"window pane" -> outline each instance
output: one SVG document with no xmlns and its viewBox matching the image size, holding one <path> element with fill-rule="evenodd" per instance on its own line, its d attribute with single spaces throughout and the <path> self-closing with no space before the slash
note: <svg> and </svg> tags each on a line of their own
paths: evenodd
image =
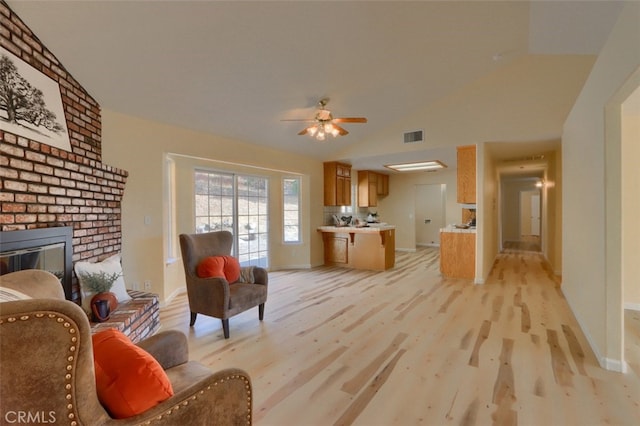
<svg viewBox="0 0 640 426">
<path fill-rule="evenodd" d="M 219 173 L 199 170 L 194 173 L 195 191 L 196 232 L 207 232 L 221 230 L 226 230 L 234 233 L 233 255 L 238 258 L 242 266 L 255 265 L 268 267 L 268 179 L 254 176 L 242 176 L 225 173 Z"/>
<path fill-rule="evenodd" d="M 285 178 L 283 181 L 283 226 L 284 232 L 283 241 L 291 243 L 301 241 L 300 234 L 300 195 L 299 191 L 300 185 L 300 178 Z"/>
</svg>

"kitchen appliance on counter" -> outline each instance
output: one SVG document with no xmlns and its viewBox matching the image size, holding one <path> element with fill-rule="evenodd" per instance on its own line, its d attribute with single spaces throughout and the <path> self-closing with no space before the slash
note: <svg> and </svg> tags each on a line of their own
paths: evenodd
<svg viewBox="0 0 640 426">
<path fill-rule="evenodd" d="M 339 217 L 335 214 L 331 217 L 333 217 L 334 226 L 340 227 L 344 227 L 349 226 L 351 225 L 352 217 L 353 216 L 345 216 Z"/>
<path fill-rule="evenodd" d="M 473 209 L 469 209 L 471 216 L 470 220 L 467 223 L 468 226 L 474 228 L 476 227 L 476 210 L 475 208 Z"/>
</svg>

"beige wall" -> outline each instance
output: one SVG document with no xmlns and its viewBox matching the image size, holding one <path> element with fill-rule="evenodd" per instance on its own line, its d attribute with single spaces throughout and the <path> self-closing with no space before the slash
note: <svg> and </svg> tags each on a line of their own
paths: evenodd
<svg viewBox="0 0 640 426">
<path fill-rule="evenodd" d="M 461 223 L 461 210 L 457 202 L 457 176 L 455 168 L 449 168 L 435 172 L 410 173 L 390 175 L 389 184 L 389 195 L 378 200 L 378 210 L 382 216 L 384 221 L 396 225 L 396 248 L 400 250 L 415 250 L 416 246 L 415 229 L 415 186 L 423 184 L 446 184 L 445 218 L 446 224 Z"/>
<path fill-rule="evenodd" d="M 499 251 L 498 212 L 498 194 L 499 178 L 495 159 L 486 143 L 477 144 L 477 194 L 479 194 L 477 198 L 478 225 L 476 247 L 476 266 L 475 283 L 480 284 L 484 283 L 490 272 L 495 259 Z"/>
<path fill-rule="evenodd" d="M 562 236 L 562 176 L 561 149 L 556 152 L 550 152 L 544 155 L 547 159 L 547 168 L 545 171 L 545 186 L 542 192 L 543 206 L 543 211 L 542 215 L 543 225 L 542 231 L 544 237 L 542 243 L 543 254 L 545 255 L 556 275 L 562 275 L 562 249 L 563 245 Z"/>
<path fill-rule="evenodd" d="M 563 291 L 600 362 L 605 368 L 623 370 L 622 337 L 622 295 L 620 281 L 620 241 L 621 233 L 620 210 L 620 140 L 610 136 L 620 132 L 620 122 L 608 121 L 610 128 L 605 129 L 605 109 L 628 79 L 640 67 L 640 50 L 637 45 L 640 38 L 640 3 L 628 2 L 624 7 L 617 22 L 599 56 L 587 81 L 565 123 L 562 140 L 563 200 L 563 253 L 562 257 Z"/>
<path fill-rule="evenodd" d="M 622 169 L 622 250 L 622 279 L 624 290 L 624 299 L 625 307 L 640 310 L 640 264 L 639 260 L 640 246 L 640 169 L 637 164 L 640 157 L 640 111 L 626 112 L 623 105 L 622 128 L 622 145 L 621 149 Z M 640 97 L 640 89 L 636 89 L 634 96 Z"/>
<path fill-rule="evenodd" d="M 277 151 L 125 115 L 103 109 L 103 159 L 105 163 L 127 170 L 129 174 L 123 202 L 122 245 L 124 274 L 128 286 L 140 288 L 144 281 L 150 281 L 153 292 L 160 294 L 160 300 L 165 300 L 183 286 L 180 260 L 172 263 L 167 248 L 167 212 L 169 207 L 166 203 L 165 190 L 165 156 L 170 153 L 205 159 L 215 160 L 214 167 L 243 171 L 249 169 L 275 177 L 270 188 L 274 205 L 281 202 L 280 177 L 293 174 L 304 176 L 303 199 L 303 245 L 282 245 L 279 229 L 281 218 L 278 209 L 272 208 L 273 233 L 270 249 L 273 254 L 272 265 L 276 269 L 304 265 L 317 265 L 322 263 L 322 242 L 315 230 L 322 222 L 323 167 L 322 162 L 290 153 Z M 180 214 L 180 226 L 184 229 L 184 214 Z M 178 207 L 182 213 L 185 207 L 183 200 Z M 186 193 L 178 187 L 177 195 Z M 187 208 L 192 208 L 189 201 Z"/>
</svg>

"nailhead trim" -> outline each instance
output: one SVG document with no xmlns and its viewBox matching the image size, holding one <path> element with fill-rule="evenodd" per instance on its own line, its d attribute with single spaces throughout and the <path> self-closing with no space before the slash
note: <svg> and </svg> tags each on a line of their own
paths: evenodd
<svg viewBox="0 0 640 426">
<path fill-rule="evenodd" d="M 67 364 L 65 368 L 67 372 L 64 377 L 66 382 L 64 388 L 65 398 L 68 402 L 66 407 L 68 411 L 67 416 L 70 421 L 70 426 L 77 426 L 76 415 L 74 403 L 75 401 L 73 396 L 74 392 L 73 385 L 74 369 L 76 365 L 76 356 L 75 358 L 76 345 L 78 341 L 77 332 L 75 325 L 68 317 L 53 313 L 36 312 L 31 314 L 16 316 L 12 316 L 4 318 L 0 318 L 0 325 L 5 324 L 12 324 L 17 322 L 15 321 L 42 320 L 53 319 L 57 323 L 62 325 L 69 332 L 69 354 L 67 357 Z"/>
<path fill-rule="evenodd" d="M 192 395 L 185 400 L 177 403 L 172 407 L 166 410 L 164 413 L 160 414 L 153 419 L 142 423 L 145 425 L 149 425 L 156 421 L 162 420 L 164 416 L 168 416 L 179 410 L 181 406 L 186 406 L 189 404 L 189 400 L 194 401 L 206 392 L 228 380 L 241 379 L 245 384 L 245 388 L 247 392 L 247 409 L 249 413 L 247 416 L 247 425 L 251 425 L 251 389 L 249 381 L 246 377 L 239 375 L 231 375 L 218 380 L 211 385 L 210 385 L 205 389 L 200 390 L 197 394 Z"/>
</svg>

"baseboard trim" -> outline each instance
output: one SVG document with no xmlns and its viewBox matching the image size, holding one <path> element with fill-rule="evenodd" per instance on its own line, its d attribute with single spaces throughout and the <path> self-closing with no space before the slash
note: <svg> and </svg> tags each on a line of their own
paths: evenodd
<svg viewBox="0 0 640 426">
<path fill-rule="evenodd" d="M 187 291 L 186 287 L 182 287 L 175 290 L 163 301 L 162 300 L 159 304 L 161 308 L 163 308 L 167 305 L 176 297 L 180 294 L 185 293 Z"/>
<path fill-rule="evenodd" d="M 627 369 L 627 364 L 623 360 L 604 357 L 600 352 L 591 335 L 585 330 L 587 330 L 584 326 L 584 321 L 576 313 L 576 311 L 572 305 L 570 299 L 566 297 L 561 287 L 560 289 L 582 331 L 601 368 L 608 370 L 622 373 L 626 373 Z"/>
<path fill-rule="evenodd" d="M 616 360 L 607 358 L 604 358 L 604 368 L 611 371 L 619 372 L 625 374 L 628 372 L 628 364 L 625 362 L 620 360 Z"/>
<path fill-rule="evenodd" d="M 313 267 L 309 264 L 294 264 L 292 265 L 286 265 L 279 267 L 277 267 L 269 268 L 269 271 L 291 270 L 302 269 L 310 269 Z M 321 265 L 317 265 L 317 266 L 321 266 L 324 264 L 319 264 Z"/>
<path fill-rule="evenodd" d="M 397 248 L 394 250 L 402 252 L 415 252 L 417 251 L 416 248 L 410 249 L 412 248 Z"/>
</svg>

